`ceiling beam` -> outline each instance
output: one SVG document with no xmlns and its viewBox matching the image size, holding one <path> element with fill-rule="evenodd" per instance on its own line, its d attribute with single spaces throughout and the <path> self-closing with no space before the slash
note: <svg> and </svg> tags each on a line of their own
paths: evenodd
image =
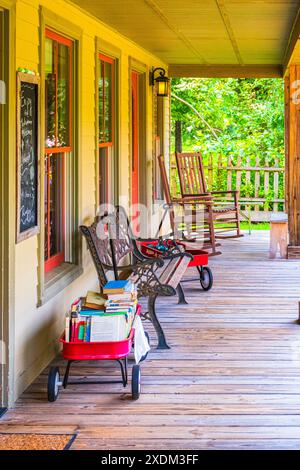
<svg viewBox="0 0 300 470">
<path fill-rule="evenodd" d="M 178 26 L 172 23 L 168 18 L 155 0 L 143 0 L 148 6 L 161 20 L 185 45 L 192 53 L 200 61 L 204 64 L 206 63 L 205 59 L 200 52 L 184 34 L 178 27 Z M 180 22 L 180 17 L 179 20 Z"/>
<path fill-rule="evenodd" d="M 227 12 L 224 1 L 222 0 L 215 0 L 218 9 L 227 32 L 230 41 L 238 62 L 241 65 L 243 65 L 243 60 L 234 34 L 233 29 L 231 25 L 230 18 Z"/>
<path fill-rule="evenodd" d="M 280 64 L 276 65 L 232 65 L 228 64 L 224 65 L 212 65 L 178 64 L 169 64 L 169 77 L 184 77 L 213 78 L 281 78 L 283 74 L 282 66 Z"/>
<path fill-rule="evenodd" d="M 300 5 L 299 7 L 291 31 L 288 42 L 285 52 L 283 62 L 283 75 L 286 75 L 287 70 L 289 66 L 292 62 L 293 54 L 300 36 Z"/>
</svg>

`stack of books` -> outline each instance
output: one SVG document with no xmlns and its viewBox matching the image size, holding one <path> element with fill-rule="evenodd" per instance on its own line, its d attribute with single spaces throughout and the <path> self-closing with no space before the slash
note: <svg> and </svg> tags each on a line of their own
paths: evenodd
<svg viewBox="0 0 300 470">
<path fill-rule="evenodd" d="M 128 280 L 122 280 L 118 281 L 111 281 L 106 284 L 103 289 L 103 293 L 108 297 L 108 299 L 105 304 L 106 310 L 106 314 L 116 315 L 120 317 L 120 321 L 122 321 L 121 318 L 126 321 L 126 326 L 127 336 L 129 335 L 135 315 L 137 306 L 137 292 L 135 284 Z"/>
<path fill-rule="evenodd" d="M 136 285 L 129 280 L 120 280 L 116 281 L 110 281 L 105 285 L 103 289 L 103 293 L 107 296 L 108 300 L 118 302 L 122 302 L 126 301 L 128 302 L 132 301 L 136 301 L 137 295 Z"/>
<path fill-rule="evenodd" d="M 89 291 L 85 298 L 80 298 L 73 302 L 70 312 L 66 319 L 65 337 L 65 341 L 70 342 L 92 342 L 115 341 L 121 341 L 129 337 L 135 315 L 137 306 L 137 298 L 135 285 L 129 281 L 110 281 L 103 289 L 103 295 L 95 292 Z"/>
</svg>

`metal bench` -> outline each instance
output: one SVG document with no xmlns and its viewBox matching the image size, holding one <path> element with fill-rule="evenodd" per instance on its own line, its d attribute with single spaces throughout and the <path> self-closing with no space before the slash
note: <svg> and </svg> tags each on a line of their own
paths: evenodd
<svg viewBox="0 0 300 470">
<path fill-rule="evenodd" d="M 185 302 L 184 295 L 180 282 L 185 273 L 192 256 L 183 252 L 172 253 L 162 259 L 149 259 L 143 256 L 138 247 L 132 234 L 129 221 L 123 208 L 117 207 L 114 212 L 97 219 L 91 226 L 81 226 L 80 229 L 86 240 L 97 272 L 101 291 L 103 287 L 112 276 L 116 279 L 130 279 L 137 284 L 138 297 L 148 297 L 148 312 L 143 314 L 143 318 L 151 321 L 156 331 L 158 342 L 157 349 L 169 349 L 163 330 L 156 314 L 155 304 L 158 296 L 172 296 L 178 294 L 180 302 Z"/>
</svg>

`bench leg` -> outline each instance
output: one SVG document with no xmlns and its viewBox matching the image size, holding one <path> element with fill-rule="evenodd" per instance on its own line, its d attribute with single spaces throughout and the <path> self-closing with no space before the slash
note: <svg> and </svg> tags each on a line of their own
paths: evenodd
<svg viewBox="0 0 300 470">
<path fill-rule="evenodd" d="M 188 304 L 187 300 L 186 302 L 184 291 L 180 283 L 179 283 L 176 289 L 178 296 L 178 304 Z"/>
<path fill-rule="evenodd" d="M 164 333 L 155 311 L 155 304 L 157 296 L 149 296 L 148 301 L 148 313 L 151 321 L 155 329 L 157 336 L 158 342 L 157 349 L 170 349 L 170 348 L 167 343 L 166 340 Z"/>
</svg>

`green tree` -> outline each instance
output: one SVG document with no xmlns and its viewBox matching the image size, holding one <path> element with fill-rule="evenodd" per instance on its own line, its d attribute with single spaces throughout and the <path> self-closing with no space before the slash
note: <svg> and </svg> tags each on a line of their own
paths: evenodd
<svg viewBox="0 0 300 470">
<path fill-rule="evenodd" d="M 205 160 L 211 154 L 216 164 L 219 154 L 226 158 L 231 157 L 233 164 L 235 164 L 239 156 L 242 160 L 242 164 L 246 164 L 247 158 L 254 167 L 258 157 L 261 165 L 274 164 L 275 159 L 278 159 L 280 165 L 284 166 L 284 89 L 283 80 L 279 79 L 172 79 L 172 97 L 171 101 L 172 123 L 172 135 L 174 136 L 175 121 L 182 121 L 183 150 L 188 151 L 201 151 Z M 283 197 L 283 178 L 281 178 L 279 197 Z M 242 192 L 248 192 L 249 188 L 243 187 Z M 194 111 L 188 106 L 183 101 L 187 102 L 193 107 Z M 174 149 L 174 137 L 171 145 Z M 272 193 L 272 181 L 270 185 Z"/>
</svg>

